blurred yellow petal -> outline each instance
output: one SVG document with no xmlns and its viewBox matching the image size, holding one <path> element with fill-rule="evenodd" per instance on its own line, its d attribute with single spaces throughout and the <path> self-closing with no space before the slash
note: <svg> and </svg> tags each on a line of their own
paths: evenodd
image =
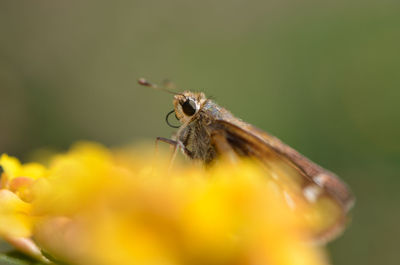
<svg viewBox="0 0 400 265">
<path fill-rule="evenodd" d="M 23 201 L 16 195 L 10 191 L 6 190 L 0 190 L 0 235 L 3 237 L 30 237 L 31 233 L 32 222 L 29 216 L 31 209 L 31 205 Z"/>
<path fill-rule="evenodd" d="M 8 156 L 7 154 L 3 154 L 0 159 L 0 165 L 2 166 L 5 173 L 10 176 L 14 176 L 18 175 L 19 171 L 20 171 L 21 165 L 18 159 L 13 157 Z"/>
<path fill-rule="evenodd" d="M 40 249 L 32 239 L 25 237 L 7 237 L 6 239 L 8 243 L 12 245 L 17 249 L 22 252 L 44 263 L 50 263 L 50 262 L 47 258 L 43 256 Z"/>
<path fill-rule="evenodd" d="M 21 164 L 18 159 L 9 156 L 5 154 L 3 154 L 0 159 L 0 165 L 4 171 L 2 175 L 1 185 L 0 188 L 5 188 L 9 189 L 11 184 L 10 183 L 15 179 L 20 177 L 24 178 L 28 178 L 34 180 L 46 176 L 46 169 L 43 165 L 36 163 L 29 163 L 22 165 Z M 19 186 L 13 185 L 13 191 L 17 193 L 19 190 Z M 25 186 L 21 188 L 23 188 L 27 185 L 23 185 Z"/>
<path fill-rule="evenodd" d="M 1 182 L 1 186 L 0 188 L 7 188 L 8 186 L 8 182 L 16 176 L 17 176 L 20 170 L 21 166 L 19 160 L 13 157 L 8 156 L 7 154 L 3 154 L 0 159 L 0 166 L 2 167 L 4 172 L 3 171 Z"/>
</svg>

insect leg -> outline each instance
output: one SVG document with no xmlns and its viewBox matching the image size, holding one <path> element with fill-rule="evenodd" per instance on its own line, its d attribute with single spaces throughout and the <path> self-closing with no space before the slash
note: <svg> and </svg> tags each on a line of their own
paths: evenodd
<svg viewBox="0 0 400 265">
<path fill-rule="evenodd" d="M 177 145 L 177 141 L 170 139 L 162 137 L 157 137 L 155 141 L 155 157 L 159 156 L 158 155 L 158 144 L 159 142 L 163 142 L 168 144 L 173 147 L 174 147 L 174 151 L 175 150 Z"/>
<path fill-rule="evenodd" d="M 169 170 L 171 170 L 172 166 L 177 154 L 179 148 L 180 149 L 181 149 L 183 153 L 189 152 L 186 148 L 182 143 L 182 142 L 166 138 L 162 137 L 157 137 L 156 140 L 156 152 L 158 152 L 158 142 L 163 142 L 168 144 L 172 146 L 173 148 L 173 152 L 171 157 L 170 162 Z"/>
<path fill-rule="evenodd" d="M 172 146 L 176 146 L 178 142 L 174 140 L 162 137 L 157 137 L 155 143 L 156 143 L 156 147 L 158 146 L 158 142 L 163 142 L 171 145 Z"/>
</svg>

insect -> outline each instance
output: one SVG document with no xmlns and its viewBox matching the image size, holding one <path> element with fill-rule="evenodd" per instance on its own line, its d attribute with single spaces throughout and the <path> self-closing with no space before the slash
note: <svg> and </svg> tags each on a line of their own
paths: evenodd
<svg viewBox="0 0 400 265">
<path fill-rule="evenodd" d="M 175 95 L 173 100 L 174 110 L 168 113 L 166 120 L 169 125 L 178 129 L 173 139 L 158 137 L 157 140 L 169 143 L 182 150 L 185 155 L 191 159 L 200 160 L 207 164 L 212 163 L 220 155 L 229 155 L 254 158 L 259 161 L 279 178 L 289 177 L 298 183 L 300 194 L 307 203 L 320 203 L 329 215 L 328 222 L 314 231 L 314 239 L 319 242 L 327 242 L 338 236 L 346 226 L 347 220 L 347 214 L 354 204 L 354 198 L 347 185 L 334 174 L 311 161 L 275 137 L 235 117 L 226 109 L 221 107 L 211 100 L 206 98 L 204 94 L 187 91 L 176 93 L 165 88 L 160 88 L 144 79 L 138 79 L 139 84 L 146 86 L 164 90 Z M 169 123 L 168 118 L 173 113 L 182 125 L 174 126 Z M 292 198 L 288 197 L 288 204 L 292 203 Z"/>
</svg>

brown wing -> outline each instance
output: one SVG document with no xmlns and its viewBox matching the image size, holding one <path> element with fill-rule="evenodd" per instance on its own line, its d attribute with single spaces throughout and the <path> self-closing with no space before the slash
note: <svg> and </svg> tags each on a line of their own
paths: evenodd
<svg viewBox="0 0 400 265">
<path fill-rule="evenodd" d="M 283 178 L 288 177 L 297 182 L 302 194 L 306 200 L 326 204 L 326 201 L 338 208 L 339 212 L 333 214 L 331 222 L 319 231 L 317 237 L 325 241 L 334 238 L 344 227 L 347 219 L 346 214 L 351 208 L 354 202 L 353 196 L 345 183 L 340 180 L 336 175 L 320 167 L 285 144 L 278 139 L 258 129 L 251 125 L 238 120 L 231 121 L 223 120 L 216 120 L 214 124 L 216 129 L 224 131 L 227 140 L 238 155 L 254 157 L 258 159 L 276 175 Z"/>
</svg>

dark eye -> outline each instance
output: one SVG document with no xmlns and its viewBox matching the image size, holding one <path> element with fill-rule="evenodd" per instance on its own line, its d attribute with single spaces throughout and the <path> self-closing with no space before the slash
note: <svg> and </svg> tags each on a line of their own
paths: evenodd
<svg viewBox="0 0 400 265">
<path fill-rule="evenodd" d="M 196 105 L 194 101 L 189 99 L 187 99 L 182 105 L 181 103 L 182 109 L 185 115 L 190 116 L 194 115 L 196 112 Z"/>
</svg>

